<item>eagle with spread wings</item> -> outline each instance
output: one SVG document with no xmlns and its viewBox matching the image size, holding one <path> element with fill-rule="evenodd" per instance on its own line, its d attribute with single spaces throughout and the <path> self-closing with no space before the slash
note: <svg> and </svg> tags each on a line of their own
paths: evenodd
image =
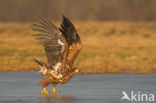
<svg viewBox="0 0 156 103">
<path fill-rule="evenodd" d="M 37 59 L 33 59 L 36 61 L 40 68 L 40 72 L 43 76 L 43 80 L 41 80 L 40 84 L 43 88 L 43 91 L 40 93 L 49 94 L 49 93 L 46 89 L 47 86 L 51 84 L 53 89 L 52 93 L 56 94 L 59 93 L 59 92 L 55 90 L 56 85 L 59 84 L 63 84 L 68 82 L 75 74 L 79 72 L 79 69 L 74 68 L 72 67 L 75 59 L 81 49 L 81 42 L 80 37 L 71 21 L 67 17 L 63 16 L 62 23 L 59 29 L 53 24 L 51 22 L 44 20 L 40 20 L 38 23 L 34 24 L 34 26 L 33 30 L 37 32 L 38 33 L 32 35 L 35 36 L 36 40 L 38 40 L 44 47 L 48 62 L 47 64 Z"/>
</svg>

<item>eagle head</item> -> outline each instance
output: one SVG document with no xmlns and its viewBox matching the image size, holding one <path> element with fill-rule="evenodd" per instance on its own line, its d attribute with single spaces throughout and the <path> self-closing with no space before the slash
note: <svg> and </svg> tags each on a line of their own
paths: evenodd
<svg viewBox="0 0 156 103">
<path fill-rule="evenodd" d="M 81 71 L 79 69 L 75 69 L 75 73 L 79 73 Z"/>
</svg>

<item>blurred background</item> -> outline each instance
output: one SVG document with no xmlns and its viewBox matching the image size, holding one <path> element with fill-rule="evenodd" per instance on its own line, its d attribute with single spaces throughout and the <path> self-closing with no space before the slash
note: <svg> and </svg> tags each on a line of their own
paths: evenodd
<svg viewBox="0 0 156 103">
<path fill-rule="evenodd" d="M 62 14 L 63 15 L 69 16 L 74 20 L 81 20 L 85 21 L 86 20 L 115 21 L 123 20 L 126 21 L 155 21 L 156 19 L 156 1 L 154 0 L 0 0 L 0 20 L 5 22 L 16 21 L 20 22 L 25 21 L 33 21 L 40 18 L 48 18 L 52 20 L 59 20 Z"/>
<path fill-rule="evenodd" d="M 37 66 L 32 59 L 38 58 L 46 62 L 46 59 L 43 48 L 32 36 L 33 32 L 31 29 L 34 22 L 40 19 L 46 19 L 51 20 L 58 28 L 61 21 L 63 15 L 69 17 L 72 21 L 81 37 L 83 45 L 83 48 L 80 54 L 76 60 L 74 67 L 81 69 L 82 73 L 137 73 L 151 73 L 156 72 L 156 17 L 156 0 L 0 0 L 0 71 L 29 71 L 38 70 Z"/>
</svg>

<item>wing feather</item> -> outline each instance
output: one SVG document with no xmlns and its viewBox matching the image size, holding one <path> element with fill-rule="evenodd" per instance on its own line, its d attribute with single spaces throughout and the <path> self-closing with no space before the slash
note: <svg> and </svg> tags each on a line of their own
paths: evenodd
<svg viewBox="0 0 156 103">
<path fill-rule="evenodd" d="M 34 24 L 35 28 L 33 28 L 33 30 L 39 32 L 38 34 L 34 34 L 34 35 L 39 42 L 44 46 L 46 54 L 48 60 L 48 64 L 52 66 L 55 69 L 61 68 L 59 72 L 60 72 L 65 75 L 72 70 L 72 66 L 75 59 L 79 52 L 80 52 L 81 48 L 81 42 L 80 37 L 71 21 L 66 17 L 64 15 L 63 18 L 62 23 L 60 28 L 58 29 L 50 22 L 43 20 L 40 21 L 36 24 Z"/>
<path fill-rule="evenodd" d="M 57 70 L 58 68 L 57 63 L 60 62 L 62 62 L 66 60 L 66 56 L 64 56 L 64 57 L 60 59 L 61 54 L 62 55 L 66 55 L 64 54 L 66 53 L 61 51 L 65 51 L 66 47 L 67 49 L 67 45 L 61 45 L 63 44 L 67 44 L 67 43 L 64 38 L 64 37 L 60 31 L 56 27 L 56 26 L 51 23 L 51 22 L 43 20 L 41 20 L 36 24 L 34 24 L 34 26 L 33 30 L 37 32 L 40 32 L 35 34 L 34 33 L 35 38 L 43 45 L 45 50 L 48 62 L 49 65 L 54 68 L 57 66 Z M 62 44 L 59 43 L 61 42 Z M 62 50 L 63 48 L 64 50 Z M 62 40 L 63 39 L 65 40 Z"/>
<path fill-rule="evenodd" d="M 68 44 L 68 51 L 66 65 L 65 71 L 64 69 L 65 74 L 73 69 L 72 66 L 75 59 L 79 52 L 80 52 L 81 48 L 81 42 L 80 37 L 71 21 L 66 17 L 64 15 L 63 18 L 61 26 L 59 29 L 62 33 L 66 40 Z"/>
</svg>

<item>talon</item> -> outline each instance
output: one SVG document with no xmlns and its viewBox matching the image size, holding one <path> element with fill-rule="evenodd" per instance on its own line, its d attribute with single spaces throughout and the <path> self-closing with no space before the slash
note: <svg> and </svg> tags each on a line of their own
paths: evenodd
<svg viewBox="0 0 156 103">
<path fill-rule="evenodd" d="M 61 92 L 56 91 L 54 87 L 53 90 L 51 93 L 52 94 L 59 94 Z"/>
<path fill-rule="evenodd" d="M 47 92 L 45 87 L 42 92 L 41 90 L 41 93 L 45 94 L 49 94 L 48 90 Z"/>
<path fill-rule="evenodd" d="M 51 94 L 59 94 L 61 92 L 56 91 L 52 91 Z"/>
</svg>

